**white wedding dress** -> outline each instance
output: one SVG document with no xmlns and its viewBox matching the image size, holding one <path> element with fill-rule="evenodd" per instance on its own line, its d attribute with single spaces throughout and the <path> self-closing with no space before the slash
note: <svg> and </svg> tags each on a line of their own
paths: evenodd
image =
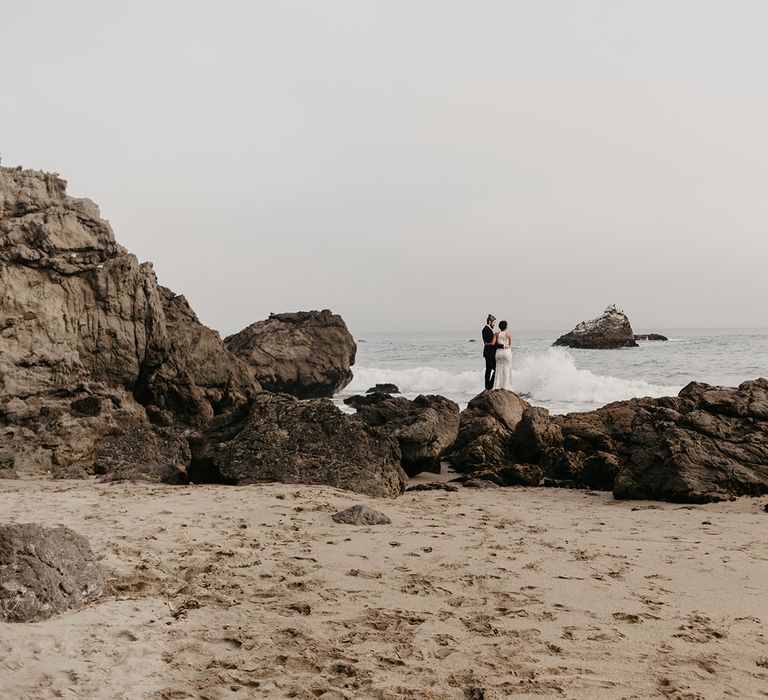
<svg viewBox="0 0 768 700">
<path fill-rule="evenodd" d="M 499 333 L 497 344 L 503 344 L 504 348 L 497 348 L 495 357 L 496 363 L 493 389 L 501 389 L 512 390 L 511 379 L 512 365 L 511 367 L 512 355 L 510 347 L 511 343 L 511 336 L 506 330 Z"/>
</svg>

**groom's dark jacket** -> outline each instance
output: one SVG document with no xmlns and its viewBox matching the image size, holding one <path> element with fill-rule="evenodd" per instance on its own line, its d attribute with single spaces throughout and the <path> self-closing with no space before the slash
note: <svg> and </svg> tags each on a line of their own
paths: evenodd
<svg viewBox="0 0 768 700">
<path fill-rule="evenodd" d="M 496 347 L 495 345 L 489 345 L 493 339 L 495 332 L 490 326 L 486 325 L 482 331 L 482 338 L 484 343 L 483 354 L 484 357 L 495 357 Z"/>
</svg>

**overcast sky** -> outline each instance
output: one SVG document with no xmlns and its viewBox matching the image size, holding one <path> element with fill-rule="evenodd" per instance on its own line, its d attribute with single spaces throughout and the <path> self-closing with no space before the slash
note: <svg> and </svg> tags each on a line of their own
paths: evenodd
<svg viewBox="0 0 768 700">
<path fill-rule="evenodd" d="M 277 311 L 328 307 L 343 315 L 355 335 L 375 330 L 466 330 L 481 326 L 488 311 L 509 319 L 512 329 L 570 329 L 577 321 L 598 315 L 610 301 L 625 309 L 637 331 L 679 327 L 768 326 L 768 2 L 688 0 L 516 1 L 387 0 L 68 2 L 0 1 L 0 148 L 3 164 L 57 171 L 68 181 L 70 194 L 92 198 L 112 225 L 119 241 L 143 260 L 153 260 L 161 283 L 187 296 L 202 321 L 226 334 Z"/>
</svg>

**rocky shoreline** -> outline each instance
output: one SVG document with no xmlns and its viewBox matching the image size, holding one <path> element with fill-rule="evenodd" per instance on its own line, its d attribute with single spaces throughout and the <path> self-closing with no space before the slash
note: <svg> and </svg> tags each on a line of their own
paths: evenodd
<svg viewBox="0 0 768 700">
<path fill-rule="evenodd" d="M 0 168 L 0 509 L 0 668 L 8 697 L 415 698 L 467 699 L 559 694 L 582 699 L 613 693 L 746 697 L 766 679 L 765 645 L 757 612 L 765 609 L 762 504 L 746 497 L 768 493 L 768 379 L 754 379 L 731 389 L 692 382 L 675 397 L 631 399 L 588 412 L 554 416 L 507 390 L 482 391 L 464 409 L 441 395 L 404 398 L 393 384 L 379 384 L 344 401 L 357 412 L 345 413 L 328 398 L 350 382 L 357 347 L 342 318 L 327 310 L 274 314 L 225 339 L 201 324 L 184 298 L 159 284 L 153 269 L 122 248 L 92 202 L 67 196 L 63 179 L 40 171 Z M 600 323 L 578 329 L 576 343 L 594 343 L 596 327 L 612 348 L 635 342 L 630 325 L 609 308 L 620 333 Z M 699 505 L 671 506 L 624 499 L 649 499 Z"/>
<path fill-rule="evenodd" d="M 342 318 L 327 310 L 274 314 L 225 339 L 200 323 L 184 298 L 159 284 L 150 263 L 140 263 L 120 245 L 92 202 L 67 196 L 64 181 L 54 174 L 0 167 L 0 436 L 0 477 L 100 477 L 109 480 L 140 479 L 176 484 L 188 482 L 242 484 L 276 481 L 328 485 L 376 496 L 395 497 L 404 491 L 408 476 L 425 470 L 439 472 L 444 460 L 477 483 L 576 486 L 613 491 L 616 497 L 701 502 L 768 492 L 768 382 L 761 378 L 730 389 L 692 383 L 676 397 L 619 402 L 588 413 L 552 416 L 508 391 L 482 392 L 460 413 L 457 404 L 441 396 L 419 396 L 413 401 L 391 394 L 393 385 L 347 400 L 357 414 L 345 414 L 326 399 L 350 382 L 357 347 Z M 599 319 L 583 323 L 554 343 L 574 347 L 626 347 L 636 343 L 627 317 L 612 304 Z"/>
</svg>

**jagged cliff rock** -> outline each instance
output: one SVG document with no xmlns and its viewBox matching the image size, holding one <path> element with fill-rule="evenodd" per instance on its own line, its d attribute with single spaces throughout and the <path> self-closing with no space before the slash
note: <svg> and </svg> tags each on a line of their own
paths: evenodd
<svg viewBox="0 0 768 700">
<path fill-rule="evenodd" d="M 267 320 L 254 323 L 238 333 L 223 340 L 228 349 L 247 363 L 264 389 L 273 392 L 290 394 L 299 398 L 330 398 L 352 380 L 351 367 L 355 362 L 356 345 L 342 318 L 328 310 L 291 313 L 271 314 Z"/>
<path fill-rule="evenodd" d="M 57 476 L 81 476 L 92 471 L 94 441 L 120 427 L 152 421 L 159 424 L 201 425 L 214 416 L 244 402 L 259 388 L 249 369 L 226 350 L 217 334 L 201 325 L 184 300 L 158 285 L 151 263 L 140 263 L 116 242 L 111 228 L 91 201 L 67 196 L 65 182 L 53 173 L 0 167 L 0 469 L 7 474 L 53 474 Z"/>
<path fill-rule="evenodd" d="M 595 319 L 581 322 L 570 332 L 558 338 L 552 345 L 586 349 L 612 349 L 637 346 L 631 325 L 626 315 L 614 305 L 610 304 L 602 315 Z"/>
</svg>

